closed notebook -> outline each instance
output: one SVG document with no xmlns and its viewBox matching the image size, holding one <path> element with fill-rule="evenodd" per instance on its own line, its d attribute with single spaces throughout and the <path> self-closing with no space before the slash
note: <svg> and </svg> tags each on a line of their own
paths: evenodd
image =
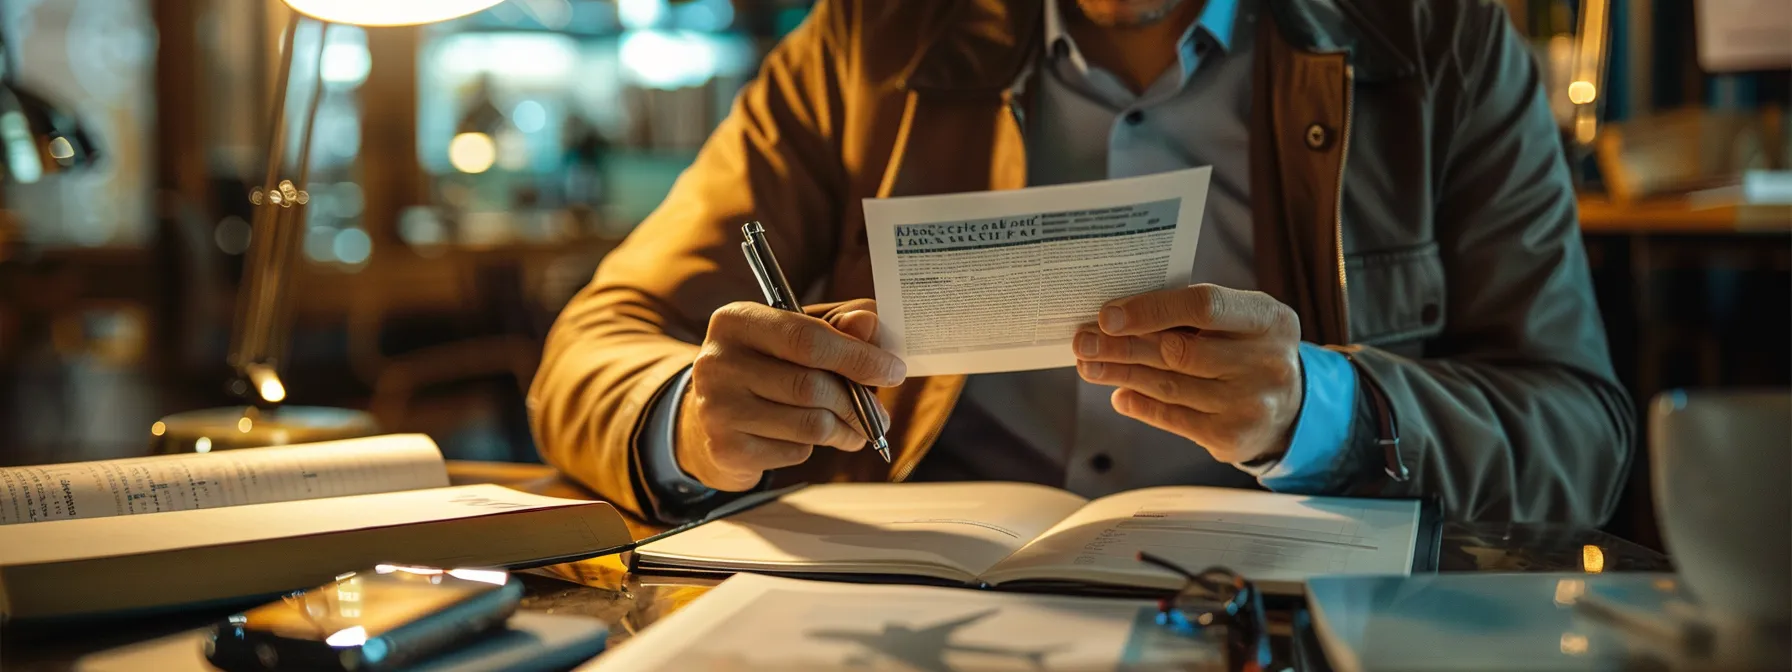
<svg viewBox="0 0 1792 672">
<path fill-rule="evenodd" d="M 1021 483 L 909 483 L 901 484 L 823 484 L 798 489 L 768 503 L 641 546 L 633 562 L 644 572 L 691 574 L 745 572 L 864 580 L 924 582 L 1030 590 L 1117 592 L 1176 589 L 1183 579 L 1135 559 L 1141 550 L 1159 555 L 1194 571 L 1217 565 L 1239 572 L 1269 592 L 1299 594 L 1303 579 L 1329 574 L 1402 574 L 1435 568 L 1436 514 L 1416 500 L 1324 498 L 1210 487 L 1159 487 L 1120 493 L 1092 501 L 1058 489 Z"/>
<path fill-rule="evenodd" d="M 402 435 L 296 446 L 0 470 L 0 620 L 90 616 L 232 601 L 320 585 L 340 573 L 386 562 L 443 566 L 515 566 L 625 545 L 631 538 L 619 514 L 607 503 L 536 496 L 493 485 L 449 486 L 442 456 L 426 436 Z"/>
</svg>

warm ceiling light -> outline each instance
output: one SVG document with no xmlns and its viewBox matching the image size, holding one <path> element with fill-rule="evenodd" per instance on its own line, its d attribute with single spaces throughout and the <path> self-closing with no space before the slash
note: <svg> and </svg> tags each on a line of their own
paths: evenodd
<svg viewBox="0 0 1792 672">
<path fill-rule="evenodd" d="M 496 148 L 493 139 L 485 133 L 468 132 L 456 135 L 451 141 L 449 147 L 449 157 L 451 165 L 461 172 L 472 174 L 482 173 L 491 168 L 496 159 Z"/>
<path fill-rule="evenodd" d="M 323 21 L 362 26 L 399 26 L 431 23 L 455 18 L 478 12 L 499 4 L 503 0 L 285 0 L 286 4 L 301 13 Z"/>
</svg>

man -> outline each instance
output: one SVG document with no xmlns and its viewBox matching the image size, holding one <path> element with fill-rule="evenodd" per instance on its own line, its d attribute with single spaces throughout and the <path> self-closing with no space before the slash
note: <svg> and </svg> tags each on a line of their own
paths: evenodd
<svg viewBox="0 0 1792 672">
<path fill-rule="evenodd" d="M 1451 518 L 1602 522 L 1613 511 L 1633 434 L 1629 402 L 1614 380 L 1579 238 L 1573 193 L 1532 57 L 1495 0 L 821 0 L 805 23 L 779 45 L 661 207 L 613 254 L 558 320 L 530 399 L 545 459 L 623 507 L 667 523 L 699 515 L 735 493 L 780 480 L 997 479 L 1047 482 L 1090 495 L 1163 483 L 1202 483 L 1334 495 L 1440 495 Z M 868 343 L 876 324 L 861 198 L 1003 189 L 1136 175 L 1200 165 L 1215 166 L 1192 286 L 1111 301 L 1074 340 L 1076 370 L 906 379 L 901 361 Z M 740 223 L 763 220 L 792 284 L 809 292 L 813 318 L 764 307 L 738 248 Z M 887 466 L 864 446 L 838 373 L 880 389 L 896 458 Z"/>
</svg>

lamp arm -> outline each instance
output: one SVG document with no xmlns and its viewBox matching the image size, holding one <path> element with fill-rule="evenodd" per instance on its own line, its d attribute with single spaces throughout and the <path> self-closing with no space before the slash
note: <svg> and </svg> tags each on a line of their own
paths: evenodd
<svg viewBox="0 0 1792 672">
<path fill-rule="evenodd" d="M 323 91 L 321 66 L 323 43 L 330 24 L 322 24 L 312 92 L 302 130 L 297 181 L 280 179 L 288 133 L 286 109 L 298 25 L 303 16 L 289 9 L 280 67 L 273 98 L 265 179 L 249 196 L 256 208 L 252 225 L 251 245 L 245 266 L 229 362 L 236 373 L 230 390 L 264 409 L 278 406 L 286 396 L 278 373 L 286 353 L 290 288 L 297 247 L 305 222 L 303 214 L 310 197 L 306 191 L 313 126 Z"/>
</svg>

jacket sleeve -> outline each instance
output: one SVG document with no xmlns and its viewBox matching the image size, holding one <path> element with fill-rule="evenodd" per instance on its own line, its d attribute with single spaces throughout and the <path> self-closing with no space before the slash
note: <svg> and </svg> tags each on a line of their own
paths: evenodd
<svg viewBox="0 0 1792 672">
<path fill-rule="evenodd" d="M 1399 455 L 1412 476 L 1402 483 L 1382 476 L 1377 484 L 1385 494 L 1437 493 L 1452 519 L 1542 521 L 1602 524 L 1612 513 L 1623 485 L 1634 434 L 1633 407 L 1613 372 L 1578 225 L 1575 196 L 1558 135 L 1533 58 L 1498 7 L 1482 13 L 1479 34 L 1462 38 L 1461 89 L 1451 112 L 1440 111 L 1439 118 L 1457 120 L 1444 163 L 1435 214 L 1447 285 L 1447 332 L 1418 360 L 1369 347 L 1342 348 L 1357 361 L 1366 381 L 1379 387 L 1391 401 L 1400 434 Z M 1376 417 L 1366 406 L 1355 421 L 1353 444 L 1362 447 L 1373 472 L 1381 472 L 1385 461 L 1375 443 Z"/>
<path fill-rule="evenodd" d="M 623 509 L 643 515 L 644 487 L 633 448 L 650 404 L 666 383 L 692 363 L 713 311 L 728 302 L 758 299 L 758 289 L 740 253 L 740 224 L 757 219 L 767 223 L 772 244 L 794 287 L 809 287 L 824 271 L 835 240 L 844 176 L 837 147 L 841 118 L 837 55 L 839 6 L 825 0 L 765 58 L 758 75 L 741 90 L 732 108 L 657 209 L 600 265 L 594 278 L 562 311 L 549 335 L 528 399 L 535 439 L 542 457 L 549 463 Z"/>
</svg>

